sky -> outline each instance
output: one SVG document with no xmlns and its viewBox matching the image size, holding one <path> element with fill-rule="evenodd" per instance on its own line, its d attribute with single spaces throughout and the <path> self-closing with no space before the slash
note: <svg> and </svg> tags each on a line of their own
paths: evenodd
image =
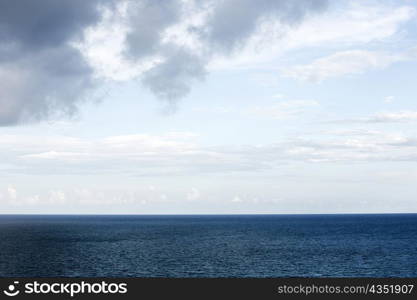
<svg viewBox="0 0 417 300">
<path fill-rule="evenodd" d="M 0 193 L 0 213 L 73 214 L 209 214 L 366 213 L 417 213 L 417 80 L 417 2 L 409 0 L 367 0 L 361 1 L 291 0 L 167 0 L 163 1 L 95 0 L 87 1 L 24 0 L 0 2 Z"/>
</svg>

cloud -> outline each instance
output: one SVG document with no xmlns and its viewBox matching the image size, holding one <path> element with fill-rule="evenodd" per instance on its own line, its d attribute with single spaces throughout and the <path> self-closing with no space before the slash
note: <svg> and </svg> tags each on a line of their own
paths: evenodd
<svg viewBox="0 0 417 300">
<path fill-rule="evenodd" d="M 126 50 L 128 55 L 135 59 L 139 59 L 143 57 L 151 56 L 156 54 L 161 46 L 163 34 L 170 26 L 178 22 L 181 15 L 182 1 L 176 0 L 157 1 L 146 0 L 142 1 L 135 1 L 128 3 L 127 17 L 130 26 L 126 37 L 127 48 Z"/>
<path fill-rule="evenodd" d="M 171 191 L 165 187 L 161 187 L 158 191 L 152 191 L 148 189 L 143 185 L 139 184 L 129 188 L 111 187 L 93 187 L 83 185 L 79 187 L 67 187 L 63 189 L 54 189 L 44 188 L 33 190 L 29 190 L 21 189 L 22 191 L 17 197 L 11 198 L 7 195 L 7 188 L 0 186 L 0 198 L 3 208 L 17 207 L 21 210 L 31 209 L 35 208 L 50 209 L 56 213 L 56 209 L 60 209 L 60 213 L 71 211 L 74 207 L 84 207 L 83 213 L 88 212 L 88 207 L 100 205 L 101 207 L 106 206 L 113 206 L 112 214 L 116 212 L 113 210 L 121 208 L 125 213 L 132 213 L 132 209 L 138 209 L 141 213 L 143 208 L 164 206 L 175 203 L 184 203 L 184 194 L 188 191 L 185 187 L 180 189 L 176 192 Z M 187 196 L 188 204 L 195 205 L 194 201 L 201 199 L 198 189 L 192 187 Z M 130 211 L 125 211 L 126 207 L 129 207 Z"/>
<path fill-rule="evenodd" d="M 212 12 L 208 20 L 205 37 L 213 48 L 219 49 L 228 53 L 240 47 L 242 47 L 260 25 L 261 22 L 266 22 L 267 20 L 278 21 L 282 24 L 291 25 L 297 24 L 304 19 L 304 16 L 313 12 L 321 12 L 327 5 L 327 1 L 322 1 L 306 0 L 294 2 L 295 1 L 277 1 L 261 0 L 256 2 L 249 0 L 231 0 L 229 1 L 220 1 L 216 3 Z"/>
<path fill-rule="evenodd" d="M 376 123 L 397 122 L 404 122 L 417 121 L 417 112 L 415 111 L 399 111 L 401 112 L 396 112 L 388 113 L 390 112 L 383 113 L 379 113 L 372 117 L 365 120 L 365 122 L 372 123 Z"/>
<path fill-rule="evenodd" d="M 17 194 L 16 188 L 8 186 L 5 197 L 0 193 L 0 199 L 4 199 L 6 203 L 14 206 L 27 207 L 40 207 L 38 206 L 54 207 L 68 205 L 90 205 L 94 204 L 105 205 L 122 205 L 131 204 L 136 202 L 143 203 L 144 198 L 153 199 L 150 194 L 143 191 L 143 188 L 137 188 L 134 192 L 130 191 L 112 190 L 106 190 L 104 193 L 102 189 L 99 190 L 83 188 L 76 188 L 64 190 L 46 190 L 35 192 L 34 191 Z M 142 198 L 141 202 L 137 201 Z"/>
<path fill-rule="evenodd" d="M 108 4 L 112 1 L 84 1 L 80 0 L 61 2 L 50 0 L 35 1 L 25 0 L 17 2 L 2 1 L 0 5 L 0 37 L 2 41 L 0 48 L 0 125 L 11 125 L 23 122 L 37 121 L 59 114 L 72 115 L 76 110 L 77 104 L 82 100 L 88 90 L 95 86 L 92 77 L 93 71 L 79 51 L 73 47 L 71 43 L 82 38 L 83 31 L 86 26 L 95 25 L 100 19 L 100 6 Z"/>
<path fill-rule="evenodd" d="M 205 68 L 205 62 L 199 57 L 181 49 L 171 49 L 171 53 L 166 55 L 165 59 L 163 62 L 156 65 L 143 74 L 142 83 L 152 91 L 159 99 L 167 100 L 171 103 L 175 100 L 183 97 L 189 93 L 191 82 L 198 81 L 204 79 L 206 73 Z"/>
<path fill-rule="evenodd" d="M 235 203 L 239 203 L 243 201 L 241 197 L 238 195 L 234 196 L 231 201 L 231 202 Z"/>
<path fill-rule="evenodd" d="M 286 119 L 298 116 L 304 113 L 309 109 L 319 106 L 319 102 L 312 100 L 293 100 L 289 101 L 282 101 L 270 106 L 259 106 L 253 107 L 243 112 L 247 115 L 259 117 L 263 118 L 278 119 L 276 120 Z"/>
<path fill-rule="evenodd" d="M 320 82 L 329 78 L 362 73 L 368 70 L 375 69 L 382 69 L 395 62 L 401 61 L 405 59 L 405 57 L 392 55 L 383 53 L 363 50 L 351 50 L 336 53 L 326 57 L 317 59 L 310 63 L 305 65 L 299 65 L 290 67 L 283 72 L 285 76 L 301 80 L 305 80 L 313 82 Z"/>
<path fill-rule="evenodd" d="M 333 46 L 339 47 L 341 46 L 350 47 L 356 44 L 365 44 L 383 42 L 391 39 L 397 33 L 401 30 L 401 25 L 415 17 L 416 11 L 414 7 L 402 5 L 392 5 L 382 2 L 368 2 L 364 1 L 358 2 L 352 1 L 348 1 L 345 6 L 340 6 L 321 15 L 314 16 L 304 23 L 290 34 L 286 36 L 284 40 L 289 48 L 297 48 L 309 46 L 316 46 L 320 47 Z"/>
<path fill-rule="evenodd" d="M 353 131 L 355 132 L 344 131 L 343 135 L 336 132 L 330 133 L 319 138 L 313 139 L 299 138 L 292 141 L 287 145 L 286 152 L 291 159 L 296 159 L 314 163 L 317 162 L 346 162 L 350 163 L 357 162 L 394 161 L 415 161 L 417 157 L 414 152 L 416 149 L 415 137 L 409 137 L 396 133 L 373 132 L 365 131 Z"/>
<path fill-rule="evenodd" d="M 399 123 L 412 122 L 417 121 L 417 111 L 411 111 L 403 110 L 405 111 L 391 112 L 380 112 L 368 117 L 349 119 L 342 120 L 332 121 L 332 123 Z"/>
<path fill-rule="evenodd" d="M 233 57 L 222 57 L 218 55 L 215 60 L 210 62 L 210 69 L 271 69 L 271 62 L 275 62 L 281 57 L 290 53 L 297 53 L 307 48 L 306 55 L 313 51 L 325 49 L 335 50 L 351 49 L 358 46 L 379 45 L 386 48 L 386 43 L 393 42 L 398 43 L 397 35 L 402 33 L 402 25 L 413 19 L 416 14 L 415 8 L 411 6 L 400 6 L 379 2 L 370 3 L 349 1 L 342 5 L 334 5 L 331 1 L 328 8 L 319 14 L 313 14 L 297 25 L 290 29 L 277 22 L 263 22 L 256 32 L 239 51 L 234 53 Z M 294 56 L 296 60 L 300 56 Z"/>
<path fill-rule="evenodd" d="M 104 80 L 125 80 L 136 79 L 160 99 L 173 103 L 178 99 L 187 95 L 195 83 L 204 80 L 210 70 L 235 65 L 255 65 L 259 62 L 269 62 L 288 50 L 327 45 L 351 45 L 359 43 L 379 42 L 389 38 L 399 31 L 400 25 L 412 18 L 415 13 L 413 7 L 403 6 L 351 4 L 340 6 L 332 6 L 333 10 L 328 12 L 328 0 L 273 1 L 269 0 L 253 1 L 248 0 L 204 1 L 193 0 L 137 1 L 92 0 L 88 1 L 75 0 L 61 3 L 51 0 L 32 1 L 26 0 L 17 2 L 4 1 L 0 5 L 0 37 L 3 41 L 0 50 L 0 125 L 9 125 L 63 116 L 73 115 L 81 103 L 91 98 L 95 87 Z M 384 67 L 384 60 L 397 59 L 389 54 L 360 52 L 342 52 L 333 57 L 317 61 L 311 66 L 297 66 L 289 72 L 289 76 L 318 80 L 346 74 L 359 73 L 369 68 Z M 336 60 L 350 55 L 350 63 L 338 66 Z"/>
<path fill-rule="evenodd" d="M 267 144 L 253 145 L 221 145 L 208 147 L 198 143 L 198 138 L 187 135 L 181 137 L 178 132 L 173 136 L 169 134 L 156 136 L 152 135 L 139 135 L 113 136 L 97 139 L 70 138 L 62 136 L 49 137 L 42 140 L 38 137 L 26 135 L 16 136 L 0 136 L 0 154 L 9 164 L 5 172 L 10 175 L 16 174 L 35 175 L 63 175 L 67 176 L 78 175 L 104 176 L 133 177 L 147 177 L 194 176 L 198 174 L 261 174 L 260 171 L 279 170 L 284 165 L 295 163 L 343 163 L 389 161 L 417 161 L 417 138 L 399 133 L 384 132 L 373 130 L 359 129 L 355 130 L 335 130 L 306 135 L 278 139 Z M 192 190 L 186 194 L 189 199 L 197 197 L 200 192 Z M 59 194 L 55 194 L 54 198 L 58 199 Z"/>
<path fill-rule="evenodd" d="M 392 103 L 395 99 L 395 97 L 393 96 L 386 96 L 385 98 L 384 96 L 384 101 L 382 102 L 387 103 Z"/>
<path fill-rule="evenodd" d="M 316 59 L 307 64 L 291 66 L 281 70 L 284 76 L 300 80 L 304 80 L 314 82 L 319 82 L 334 77 L 340 77 L 350 75 L 360 74 L 370 70 L 378 70 L 386 68 L 395 63 L 410 61 L 415 61 L 417 58 L 417 53 L 416 46 L 396 53 L 392 53 L 379 51 L 357 50 L 350 50 L 337 52 L 328 56 Z M 387 103 L 392 101 L 394 97 L 390 96 L 385 99 Z"/>
<path fill-rule="evenodd" d="M 187 200 L 192 201 L 197 200 L 201 197 L 201 193 L 200 192 L 197 188 L 192 188 L 190 192 L 187 193 L 186 198 Z"/>
<path fill-rule="evenodd" d="M 171 102 L 188 94 L 191 84 L 196 81 L 200 81 L 205 78 L 207 65 L 212 57 L 218 54 L 229 56 L 236 50 L 244 46 L 262 22 L 268 19 L 288 25 L 293 25 L 302 21 L 307 14 L 322 11 L 326 6 L 327 1 L 321 0 L 317 1 L 305 0 L 295 2 L 286 0 L 274 1 L 264 0 L 255 2 L 248 0 L 235 0 L 206 2 L 198 1 L 181 1 L 169 0 L 162 4 L 151 1 L 142 1 L 138 8 L 134 7 L 129 8 L 130 29 L 126 37 L 128 55 L 136 60 L 152 57 L 157 57 L 161 60 L 142 74 L 142 83 L 147 87 L 158 97 Z M 182 21 L 194 15 L 198 17 L 185 25 L 181 26 Z M 177 28 L 170 33 L 170 26 Z"/>
<path fill-rule="evenodd" d="M 24 58 L 13 64 L 7 63 L 0 64 L 0 80 L 2 88 L 0 90 L 0 125 L 12 125 L 18 123 L 37 121 L 48 118 L 52 116 L 73 115 L 77 109 L 77 105 L 94 85 L 93 81 L 91 77 L 92 73 L 90 69 L 79 54 L 75 50 L 65 47 L 60 47 L 52 49 L 44 49 L 41 53 L 31 54 Z"/>
<path fill-rule="evenodd" d="M 26 0 L 15 2 L 5 1 L 0 4 L 0 37 L 2 41 L 0 48 L 0 126 L 40 120 L 58 116 L 75 114 L 79 104 L 89 97 L 98 80 L 106 76 L 124 80 L 138 77 L 144 86 L 148 88 L 159 98 L 172 102 L 186 95 L 194 82 L 204 79 L 208 60 L 218 52 L 228 55 L 245 44 L 264 20 L 271 19 L 289 26 L 299 23 L 309 14 L 322 11 L 326 7 L 327 0 L 303 0 L 295 2 L 289 0 L 271 1 L 263 0 L 255 4 L 250 0 L 207 1 L 179 0 L 153 1 L 148 0 L 134 1 L 90 1 L 76 0 L 63 3 L 52 0 L 31 1 Z M 114 76 L 108 75 L 116 71 Z"/>
<path fill-rule="evenodd" d="M 12 201 L 17 199 L 17 191 L 15 187 L 11 186 L 10 185 L 7 189 L 7 195 L 10 200 L 12 200 Z"/>
<path fill-rule="evenodd" d="M 67 201 L 67 197 L 65 192 L 60 190 L 50 190 L 49 193 L 48 202 L 51 204 L 63 204 Z"/>
<path fill-rule="evenodd" d="M 22 52 L 28 51 L 29 52 L 67 44 L 67 42 L 80 34 L 83 28 L 97 21 L 100 15 L 98 8 L 99 1 L 88 1 L 76 0 L 67 2 L 59 3 L 53 0 L 43 0 L 36 2 L 28 0 L 24 0 L 17 2 L 4 2 L 0 3 L 1 23 L 0 35 L 5 41 L 15 45 Z M 10 56 L 22 54 L 9 53 Z"/>
<path fill-rule="evenodd" d="M 312 100 L 281 100 L 269 105 L 264 105 L 250 106 L 245 108 L 217 106 L 205 107 L 198 107 L 193 110 L 199 112 L 217 114 L 230 114 L 248 117 L 252 117 L 264 119 L 284 120 L 292 118 L 298 117 L 320 106 L 319 102 Z M 285 96 L 279 95 L 272 98 L 282 98 Z"/>
</svg>

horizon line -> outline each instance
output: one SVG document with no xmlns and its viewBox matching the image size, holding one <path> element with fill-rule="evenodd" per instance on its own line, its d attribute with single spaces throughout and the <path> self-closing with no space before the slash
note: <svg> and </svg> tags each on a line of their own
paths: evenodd
<svg viewBox="0 0 417 300">
<path fill-rule="evenodd" d="M 127 214 L 121 213 L 117 214 L 95 213 L 30 213 L 0 213 L 0 216 L 304 216 L 308 215 L 312 216 L 317 215 L 330 215 L 328 216 L 337 215 L 412 215 L 417 214 L 417 212 L 388 212 L 378 213 L 374 212 L 372 213 L 201 213 L 167 214 L 163 213 L 159 214 L 151 214 L 147 213 L 143 214 Z"/>
</svg>

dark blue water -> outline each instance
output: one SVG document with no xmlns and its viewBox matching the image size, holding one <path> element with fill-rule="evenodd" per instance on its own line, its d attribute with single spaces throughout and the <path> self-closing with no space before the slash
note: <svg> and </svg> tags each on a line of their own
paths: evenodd
<svg viewBox="0 0 417 300">
<path fill-rule="evenodd" d="M 162 277 L 263 277 L 304 276 L 324 277 L 357 276 L 396 277 L 417 276 L 417 214 L 399 215 L 323 215 L 213 216 L 0 216 L 0 276 L 51 276 Z"/>
</svg>

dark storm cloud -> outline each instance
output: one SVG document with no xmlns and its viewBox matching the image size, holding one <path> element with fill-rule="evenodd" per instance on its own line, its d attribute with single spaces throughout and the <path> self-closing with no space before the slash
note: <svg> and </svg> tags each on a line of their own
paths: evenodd
<svg viewBox="0 0 417 300">
<path fill-rule="evenodd" d="M 92 71 L 79 52 L 70 43 L 82 38 L 84 28 L 99 21 L 101 13 L 100 5 L 108 5 L 111 1 L 85 0 L 60 1 L 54 0 L 21 0 L 17 1 L 0 1 L 0 125 L 10 125 L 22 122 L 35 121 L 47 118 L 56 114 L 70 114 L 76 111 L 76 106 L 87 90 L 93 86 Z"/>
</svg>

